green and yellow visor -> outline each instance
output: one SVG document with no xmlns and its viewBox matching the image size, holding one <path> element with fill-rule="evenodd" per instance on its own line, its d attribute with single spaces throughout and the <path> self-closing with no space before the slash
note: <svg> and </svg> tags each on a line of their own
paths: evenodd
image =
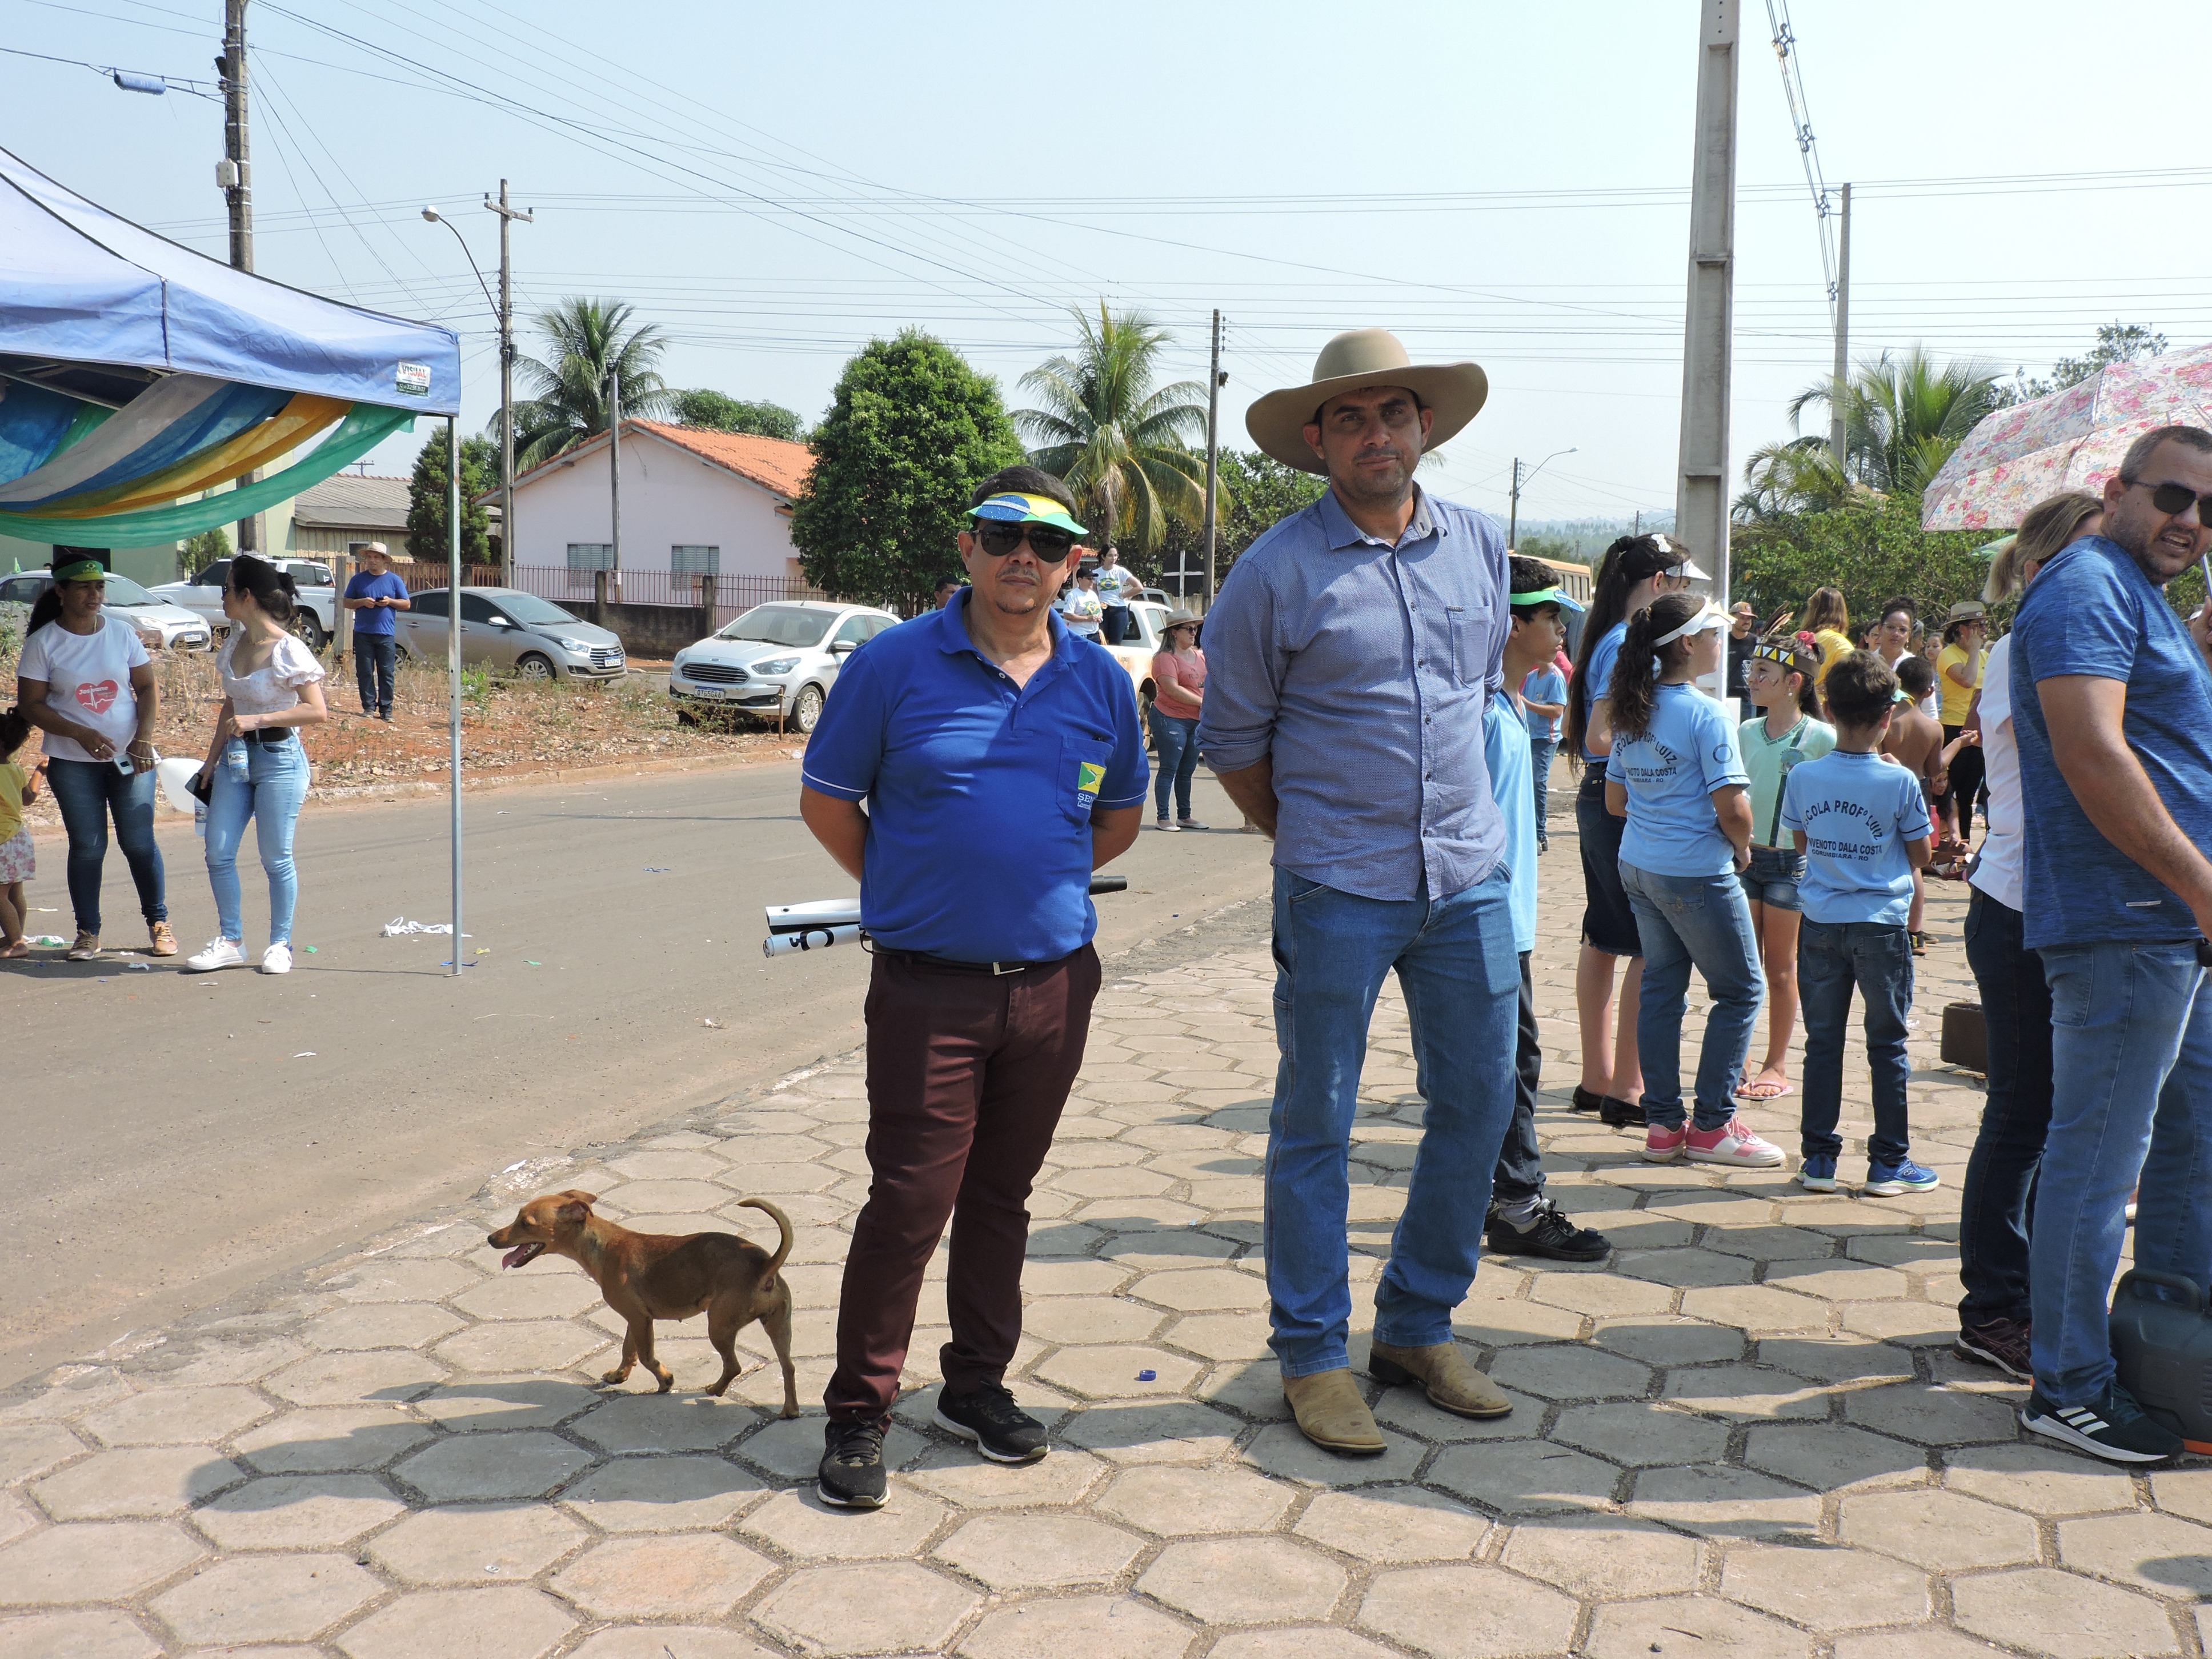
<svg viewBox="0 0 2212 1659">
<path fill-rule="evenodd" d="M 1565 611 L 1581 613 L 1586 609 L 1580 602 L 1571 597 L 1557 586 L 1553 585 L 1540 590 L 1512 592 L 1510 597 L 1510 607 L 1516 610 L 1530 609 L 1547 604 L 1556 605 Z"/>
<path fill-rule="evenodd" d="M 1008 491 L 991 496 L 967 511 L 971 519 L 1042 524 L 1060 529 L 1079 538 L 1088 533 L 1086 527 L 1074 520 L 1059 502 L 1048 496 Z"/>
<path fill-rule="evenodd" d="M 80 558 L 53 567 L 51 573 L 52 580 L 56 581 L 91 580 L 104 580 L 108 573 L 97 559 Z"/>
</svg>

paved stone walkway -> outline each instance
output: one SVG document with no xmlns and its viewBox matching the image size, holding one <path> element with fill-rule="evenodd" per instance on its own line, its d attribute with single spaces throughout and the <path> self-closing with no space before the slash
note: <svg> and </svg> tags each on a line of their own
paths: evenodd
<svg viewBox="0 0 2212 1659">
<path fill-rule="evenodd" d="M 1958 1187 L 1981 1094 L 1933 1059 L 1941 1004 L 1964 989 L 1957 889 L 1938 899 L 1915 1045 L 1917 1152 L 1945 1177 L 1938 1193 L 1890 1201 L 1799 1194 L 1781 1176 L 1644 1165 L 1632 1141 L 1570 1115 L 1574 842 L 1563 834 L 1549 860 L 1541 994 L 1554 1089 L 1542 1114 L 1554 1195 L 1620 1247 L 1597 1271 L 1486 1261 L 1460 1325 L 1516 1406 L 1494 1425 L 1449 1418 L 1404 1389 L 1374 1390 L 1387 1454 L 1349 1462 L 1311 1449 L 1287 1422 L 1265 1343 L 1258 1177 L 1273 1053 L 1266 956 L 1249 951 L 1109 985 L 1082 1083 L 1040 1187 L 1018 1395 L 1055 1425 L 1054 1455 L 1028 1469 L 995 1468 L 927 1426 L 944 1298 L 933 1279 L 889 1455 L 899 1471 L 884 1512 L 827 1512 L 810 1495 L 822 1419 L 777 1420 L 775 1367 L 749 1371 L 724 1401 L 697 1395 L 715 1363 L 696 1324 L 659 1347 L 679 1382 L 672 1395 L 595 1387 L 620 1330 L 580 1272 L 550 1257 L 504 1275 L 482 1236 L 536 1191 L 585 1187 L 608 1213 L 653 1231 L 762 1225 L 738 1195 L 769 1194 L 793 1217 L 801 1400 L 819 1401 L 847 1226 L 866 1193 L 862 1082 L 848 1058 L 635 1141 L 514 1167 L 462 1212 L 430 1218 L 264 1299 L 56 1373 L 0 1405 L 0 1656 L 106 1659 L 182 1653 L 392 1659 L 761 1659 L 769 1655 L 959 1654 L 972 1659 L 1462 1659 L 1526 1654 L 1940 1659 L 2002 1650 L 2071 1659 L 2204 1651 L 2198 1599 L 2212 1589 L 2212 1469 L 2130 1475 L 2021 1441 L 2012 1415 L 2020 1391 L 1952 1358 Z M 1378 1272 L 1419 1132 L 1402 1005 L 1392 995 L 1377 1020 L 1355 1152 L 1352 1233 L 1362 1286 Z M 1795 1099 L 1753 1120 L 1794 1147 Z"/>
</svg>

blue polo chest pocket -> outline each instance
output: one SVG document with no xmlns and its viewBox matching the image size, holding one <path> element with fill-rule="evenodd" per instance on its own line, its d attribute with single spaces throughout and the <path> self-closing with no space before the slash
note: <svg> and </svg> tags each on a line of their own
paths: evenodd
<svg viewBox="0 0 2212 1659">
<path fill-rule="evenodd" d="M 1483 683 L 1487 675 L 1492 636 L 1490 608 L 1480 601 L 1447 605 L 1444 613 L 1455 682 L 1463 686 Z"/>
<path fill-rule="evenodd" d="M 1078 823 L 1088 823 L 1104 783 L 1111 750 L 1110 738 L 1084 734 L 1064 737 L 1056 791 L 1070 818 Z"/>
</svg>

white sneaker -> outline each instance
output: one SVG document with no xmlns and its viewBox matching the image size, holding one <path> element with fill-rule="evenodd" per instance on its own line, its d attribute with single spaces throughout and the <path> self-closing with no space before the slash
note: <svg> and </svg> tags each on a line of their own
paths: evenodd
<svg viewBox="0 0 2212 1659">
<path fill-rule="evenodd" d="M 184 965 L 186 971 L 204 972 L 245 965 L 245 958 L 238 943 L 224 939 L 218 939 L 210 942 L 200 951 L 187 958 Z"/>
<path fill-rule="evenodd" d="M 1759 1137 L 1739 1119 L 1735 1119 L 1714 1131 L 1700 1131 L 1692 1127 L 1686 1135 L 1686 1155 L 1690 1162 L 1716 1164 L 1740 1167 L 1779 1167 L 1785 1160 L 1782 1149 Z"/>
<path fill-rule="evenodd" d="M 292 953 L 288 943 L 271 943 L 265 951 L 260 963 L 259 971 L 264 974 L 284 974 L 291 971 L 293 962 Z"/>
</svg>

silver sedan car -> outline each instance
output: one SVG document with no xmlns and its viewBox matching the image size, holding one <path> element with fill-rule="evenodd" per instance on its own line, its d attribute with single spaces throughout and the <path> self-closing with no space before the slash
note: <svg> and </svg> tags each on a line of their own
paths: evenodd
<svg viewBox="0 0 2212 1659">
<path fill-rule="evenodd" d="M 465 665 L 481 665 L 524 678 L 615 679 L 625 675 L 628 665 L 621 640 L 610 630 L 576 617 L 553 602 L 516 589 L 465 587 L 460 590 L 462 659 Z M 403 656 L 436 664 L 448 659 L 448 592 L 439 588 L 412 594 L 409 610 L 393 611 L 396 649 Z"/>
<path fill-rule="evenodd" d="M 899 618 L 884 610 L 832 602 L 792 600 L 758 605 L 740 615 L 712 636 L 679 650 L 671 669 L 669 691 L 687 722 L 708 708 L 786 718 L 799 733 L 811 732 L 845 657 L 877 634 L 898 624 Z"/>
</svg>

